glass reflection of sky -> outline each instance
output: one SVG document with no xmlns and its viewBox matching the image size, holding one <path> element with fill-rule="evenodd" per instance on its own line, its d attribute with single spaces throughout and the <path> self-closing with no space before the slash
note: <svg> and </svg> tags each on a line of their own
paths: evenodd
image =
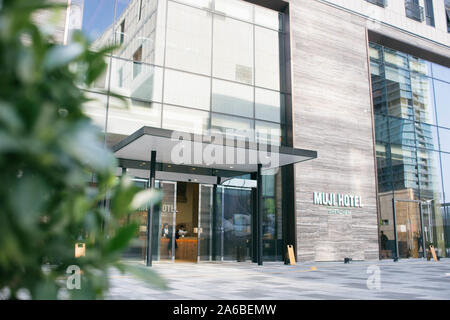
<svg viewBox="0 0 450 320">
<path fill-rule="evenodd" d="M 438 125 L 444 127 L 450 128 L 450 84 L 438 80 L 434 80 L 435 97 L 436 109 L 438 121 Z M 449 76 L 450 78 L 450 73 Z"/>
<path fill-rule="evenodd" d="M 86 35 L 92 40 L 99 38 L 112 24 L 114 15 L 115 0 L 85 0 L 84 3 L 82 28 Z M 120 18 L 120 16 L 131 1 L 132 0 L 118 0 L 117 3 L 116 16 Z"/>
</svg>

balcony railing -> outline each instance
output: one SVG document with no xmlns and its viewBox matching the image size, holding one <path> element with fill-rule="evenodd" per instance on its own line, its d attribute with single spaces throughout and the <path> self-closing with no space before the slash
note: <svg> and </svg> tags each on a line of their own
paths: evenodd
<svg viewBox="0 0 450 320">
<path fill-rule="evenodd" d="M 406 16 L 410 18 L 420 22 L 424 21 L 424 8 L 412 2 L 406 1 L 405 2 Z"/>
<path fill-rule="evenodd" d="M 365 0 L 368 2 L 379 6 L 384 8 L 385 7 L 387 6 L 387 1 L 389 0 Z"/>
<path fill-rule="evenodd" d="M 450 2 L 449 0 L 447 4 L 447 2 L 445 3 L 445 7 L 447 23 L 447 30 L 450 34 Z"/>
</svg>

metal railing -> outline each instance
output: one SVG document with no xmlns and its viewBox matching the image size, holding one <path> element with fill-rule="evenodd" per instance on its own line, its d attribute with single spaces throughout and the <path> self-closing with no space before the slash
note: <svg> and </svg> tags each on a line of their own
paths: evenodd
<svg viewBox="0 0 450 320">
<path fill-rule="evenodd" d="M 385 7 L 387 6 L 387 1 L 389 0 L 365 0 L 368 2 L 379 6 L 384 8 Z"/>
<path fill-rule="evenodd" d="M 424 8 L 421 6 L 416 4 L 416 3 L 406 0 L 405 3 L 406 16 L 410 18 L 420 22 L 424 21 Z"/>
</svg>

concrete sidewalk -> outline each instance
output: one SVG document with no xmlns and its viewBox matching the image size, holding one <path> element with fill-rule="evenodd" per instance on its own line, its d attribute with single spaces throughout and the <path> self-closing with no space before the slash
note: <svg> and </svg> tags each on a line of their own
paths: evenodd
<svg viewBox="0 0 450 320">
<path fill-rule="evenodd" d="M 111 275 L 111 288 L 106 299 L 186 299 L 190 300 L 203 299 L 237 300 L 256 299 L 268 300 L 334 299 L 450 299 L 450 259 L 442 259 L 438 262 L 417 260 L 401 260 L 395 263 L 391 261 L 355 262 L 346 265 L 342 262 L 324 263 L 300 263 L 295 266 L 289 266 L 276 262 L 266 263 L 261 267 L 249 262 L 241 263 L 222 262 L 218 263 L 156 263 L 152 268 L 167 280 L 169 289 L 164 291 L 156 289 L 129 275 L 122 275 L 114 270 Z M 376 281 L 369 281 L 370 290 L 367 284 L 369 277 L 374 275 L 373 270 L 379 270 L 380 285 L 378 290 Z"/>
</svg>

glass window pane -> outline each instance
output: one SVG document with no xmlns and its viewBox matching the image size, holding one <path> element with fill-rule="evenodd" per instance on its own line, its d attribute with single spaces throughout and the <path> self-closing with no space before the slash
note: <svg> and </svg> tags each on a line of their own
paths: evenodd
<svg viewBox="0 0 450 320">
<path fill-rule="evenodd" d="M 389 143 L 389 134 L 388 121 L 388 117 L 384 115 L 379 114 L 375 114 L 375 131 L 376 141 L 379 142 L 385 143 Z"/>
<path fill-rule="evenodd" d="M 146 64 L 120 59 L 112 58 L 111 77 L 111 91 L 117 94 L 135 99 L 150 101 L 161 102 L 162 96 L 162 68 L 156 67 Z"/>
<path fill-rule="evenodd" d="M 271 30 L 259 27 L 255 27 L 255 76 L 256 86 L 268 88 L 276 90 L 280 90 L 280 63 L 279 40 L 279 33 Z"/>
<path fill-rule="evenodd" d="M 439 150 L 438 136 L 437 133 L 437 127 L 423 123 L 415 123 L 416 137 L 416 146 L 420 148 L 424 148 L 432 150 Z"/>
<path fill-rule="evenodd" d="M 450 152 L 450 130 L 448 129 L 439 128 L 440 147 L 441 151 Z"/>
<path fill-rule="evenodd" d="M 73 11 L 70 12 L 69 32 L 82 28 L 82 30 L 93 43 L 93 47 L 96 48 L 102 47 L 112 40 L 113 36 L 112 27 L 114 19 L 114 9 L 115 5 L 114 1 L 93 0 L 85 1 L 78 0 L 72 5 Z"/>
<path fill-rule="evenodd" d="M 433 75 L 434 78 L 448 82 L 450 82 L 450 68 L 436 64 L 433 63 L 432 65 Z"/>
<path fill-rule="evenodd" d="M 110 98 L 110 102 L 108 112 L 108 127 L 107 129 L 108 135 L 120 136 L 117 142 L 132 134 L 144 126 L 156 127 L 160 127 L 161 119 L 161 105 L 158 103 L 152 103 L 128 99 L 126 104 L 122 101 L 115 98 Z"/>
<path fill-rule="evenodd" d="M 225 188 L 221 188 L 222 192 L 221 197 L 223 200 L 221 208 L 223 209 L 222 215 L 223 217 L 223 252 L 224 260 L 231 260 L 236 261 L 237 256 L 239 255 L 246 259 L 250 259 L 251 237 L 251 226 L 252 212 L 251 208 L 252 194 L 251 190 L 240 188 Z"/>
<path fill-rule="evenodd" d="M 438 204 L 442 203 L 443 199 L 442 183 L 441 178 L 441 165 L 440 161 L 439 152 L 432 151 L 419 149 L 418 152 L 418 160 L 419 174 L 421 197 L 423 200 L 428 199 L 436 199 Z"/>
<path fill-rule="evenodd" d="M 391 145 L 390 151 L 391 155 L 390 159 L 392 168 L 388 168 L 392 171 L 392 185 L 394 190 L 418 189 L 417 164 L 416 149 L 413 147 L 398 145 Z"/>
<path fill-rule="evenodd" d="M 166 129 L 199 134 L 205 134 L 208 128 L 209 122 L 209 113 L 207 112 L 187 109 L 180 107 L 176 107 L 172 106 L 164 105 L 163 112 L 163 128 Z"/>
<path fill-rule="evenodd" d="M 432 72 L 431 71 L 431 63 L 425 60 L 416 57 L 410 56 L 409 57 L 409 62 L 410 70 L 414 72 L 420 73 L 431 77 Z"/>
<path fill-rule="evenodd" d="M 241 0 L 215 0 L 215 11 L 222 13 L 228 16 L 240 19 L 249 22 L 253 22 L 253 5 L 252 5 Z"/>
<path fill-rule="evenodd" d="M 236 136 L 244 137 L 251 141 L 254 141 L 253 126 L 253 120 L 244 118 L 230 116 L 219 114 L 215 114 L 213 113 L 211 117 L 211 129 L 221 130 L 225 134 L 233 134 Z"/>
<path fill-rule="evenodd" d="M 253 84 L 253 25 L 217 15 L 214 15 L 214 34 L 213 71 L 213 75 L 216 77 L 231 80 L 248 84 Z"/>
<path fill-rule="evenodd" d="M 210 78 L 205 77 L 182 72 L 166 69 L 165 73 L 164 90 L 164 102 L 170 104 L 185 106 L 207 110 L 210 110 Z"/>
<path fill-rule="evenodd" d="M 167 7 L 168 1 L 157 1 L 157 14 L 156 23 L 155 38 L 154 63 L 157 65 L 164 66 L 165 52 L 166 27 L 166 17 Z"/>
<path fill-rule="evenodd" d="M 390 143 L 403 146 L 415 146 L 415 130 L 413 122 L 405 119 L 401 119 L 389 117 L 389 131 L 388 133 L 390 137 Z"/>
<path fill-rule="evenodd" d="M 227 81 L 213 79 L 212 110 L 217 112 L 226 113 L 249 117 L 253 117 L 253 87 L 239 84 Z"/>
<path fill-rule="evenodd" d="M 428 123 L 433 124 L 436 122 L 435 117 L 434 107 L 433 92 L 432 82 L 431 78 L 417 74 L 411 74 L 411 83 L 413 102 L 415 118 L 415 121 L 419 121 Z"/>
<path fill-rule="evenodd" d="M 450 154 L 445 153 L 441 153 L 442 173 L 442 178 L 445 196 L 445 202 L 448 203 L 450 202 Z"/>
<path fill-rule="evenodd" d="M 409 75 L 409 71 L 385 66 L 386 85 L 388 114 L 396 117 L 413 119 L 412 95 L 411 88 L 411 83 Z"/>
<path fill-rule="evenodd" d="M 257 121 L 256 120 L 255 126 L 256 130 L 255 128 L 257 138 L 257 142 L 279 146 L 281 142 L 282 133 L 281 130 L 281 125 L 279 124 L 269 122 Z"/>
<path fill-rule="evenodd" d="M 210 75 L 211 71 L 211 47 L 212 19 L 211 14 L 206 11 L 175 3 L 169 1 L 167 28 L 166 61 L 166 66 L 188 71 Z"/>
<path fill-rule="evenodd" d="M 435 99 L 437 118 L 438 125 L 444 127 L 450 128 L 450 84 L 438 80 L 434 80 L 435 94 Z"/>
<path fill-rule="evenodd" d="M 407 54 L 391 49 L 384 47 L 384 60 L 386 63 L 394 65 L 404 69 L 408 69 L 408 61 Z"/>
<path fill-rule="evenodd" d="M 382 52 L 382 47 L 379 45 L 374 43 L 370 43 L 369 46 L 369 51 L 370 57 L 371 59 L 380 60 L 380 59 Z"/>
<path fill-rule="evenodd" d="M 254 9 L 255 11 L 255 24 L 261 25 L 272 29 L 277 30 L 281 29 L 280 26 L 280 21 L 279 12 L 274 10 L 255 5 Z"/>
<path fill-rule="evenodd" d="M 255 96 L 256 103 L 255 106 L 255 117 L 259 119 L 271 121 L 276 122 L 280 122 L 281 118 L 281 115 L 284 110 L 284 95 L 281 95 L 279 92 L 257 88 L 256 87 Z"/>
<path fill-rule="evenodd" d="M 105 129 L 106 112 L 107 102 L 107 95 L 98 93 L 94 93 L 86 91 L 85 94 L 91 100 L 84 103 L 83 108 L 84 113 L 91 118 L 94 124 L 99 127 L 103 132 Z"/>
<path fill-rule="evenodd" d="M 190 5 L 202 8 L 210 8 L 210 3 L 213 1 L 211 0 L 176 0 L 179 2 L 185 3 Z"/>
<path fill-rule="evenodd" d="M 148 63 L 154 63 L 155 59 L 155 42 L 157 18 L 157 1 L 143 1 L 141 6 L 141 1 L 122 0 L 117 0 L 117 13 L 115 23 L 115 41 L 116 45 L 121 45 L 119 49 L 114 52 L 115 55 L 127 59 L 133 59 L 133 55 L 139 50 L 141 51 L 140 61 Z"/>
</svg>

